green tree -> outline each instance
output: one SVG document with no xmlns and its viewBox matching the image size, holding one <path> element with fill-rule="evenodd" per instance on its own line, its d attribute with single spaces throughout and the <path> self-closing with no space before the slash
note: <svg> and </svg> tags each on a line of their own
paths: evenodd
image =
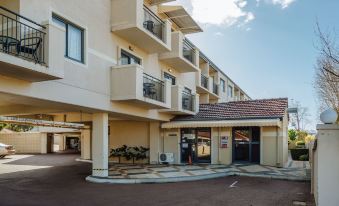
<svg viewBox="0 0 339 206">
<path fill-rule="evenodd" d="M 291 141 L 292 141 L 296 140 L 297 134 L 296 130 L 294 129 L 289 129 L 288 132 L 288 136 Z"/>
<path fill-rule="evenodd" d="M 8 126 L 6 125 L 8 124 L 2 123 L 0 123 L 0 131 Z"/>
</svg>

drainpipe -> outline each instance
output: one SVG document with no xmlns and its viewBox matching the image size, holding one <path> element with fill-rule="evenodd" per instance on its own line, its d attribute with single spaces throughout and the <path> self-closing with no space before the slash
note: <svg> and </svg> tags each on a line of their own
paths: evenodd
<svg viewBox="0 0 339 206">
<path fill-rule="evenodd" d="M 218 148 L 218 164 L 220 164 L 220 144 L 219 146 L 220 142 L 220 137 L 221 131 L 221 127 L 219 127 L 218 130 L 218 140 L 217 144 Z"/>
</svg>

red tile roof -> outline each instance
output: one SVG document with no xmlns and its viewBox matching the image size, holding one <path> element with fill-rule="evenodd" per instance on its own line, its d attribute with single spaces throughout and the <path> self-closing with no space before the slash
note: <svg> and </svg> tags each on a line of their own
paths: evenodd
<svg viewBox="0 0 339 206">
<path fill-rule="evenodd" d="M 284 115 L 288 106 L 288 98 L 277 98 L 275 99 L 263 99 L 243 101 L 237 101 L 224 103 L 208 104 L 201 104 L 199 111 L 196 115 L 192 116 L 178 116 L 173 119 L 175 121 L 187 121 L 222 120 L 250 119 L 265 119 L 282 118 Z"/>
</svg>

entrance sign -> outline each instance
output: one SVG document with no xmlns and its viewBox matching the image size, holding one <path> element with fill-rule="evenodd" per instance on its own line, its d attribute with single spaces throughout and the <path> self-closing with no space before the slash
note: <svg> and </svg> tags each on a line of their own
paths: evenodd
<svg viewBox="0 0 339 206">
<path fill-rule="evenodd" d="M 228 143 L 229 137 L 227 136 L 221 136 L 220 141 L 220 148 L 227 148 L 228 147 Z"/>
</svg>

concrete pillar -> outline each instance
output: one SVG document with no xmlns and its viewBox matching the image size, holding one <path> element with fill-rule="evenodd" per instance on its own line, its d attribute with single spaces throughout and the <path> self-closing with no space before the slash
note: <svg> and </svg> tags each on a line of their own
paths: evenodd
<svg viewBox="0 0 339 206">
<path fill-rule="evenodd" d="M 88 160 L 91 159 L 91 131 L 88 129 L 81 131 L 81 158 L 84 159 Z"/>
<path fill-rule="evenodd" d="M 92 157 L 93 161 L 92 168 L 92 174 L 93 176 L 102 177 L 107 177 L 108 175 L 108 114 L 106 113 L 97 113 L 93 114 L 93 129 L 92 134 L 93 138 L 92 145 Z"/>
<path fill-rule="evenodd" d="M 317 126 L 318 133 L 317 134 L 317 140 L 316 149 L 314 154 L 313 165 L 313 175 L 312 184 L 314 184 L 314 194 L 316 202 L 318 206 L 337 206 L 339 202 L 339 197 L 338 193 L 339 189 L 339 163 L 338 159 L 339 155 L 339 125 L 326 125 L 322 124 Z"/>
<path fill-rule="evenodd" d="M 151 122 L 150 125 L 150 149 L 149 153 L 150 157 L 150 164 L 155 164 L 159 163 L 158 158 L 158 156 L 160 152 L 160 123 L 158 122 Z"/>
</svg>

